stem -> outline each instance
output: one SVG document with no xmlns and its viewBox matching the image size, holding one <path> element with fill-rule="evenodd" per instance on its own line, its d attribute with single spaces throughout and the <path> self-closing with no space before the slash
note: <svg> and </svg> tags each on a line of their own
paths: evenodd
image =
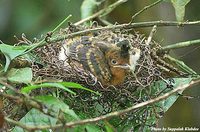
<svg viewBox="0 0 200 132">
<path fill-rule="evenodd" d="M 123 29 L 127 29 L 138 28 L 145 27 L 160 26 L 160 27 L 163 26 L 176 26 L 193 25 L 200 25 L 200 21 L 188 22 L 184 22 L 168 21 L 155 21 L 151 22 L 142 22 L 138 23 L 124 24 L 108 26 L 103 27 L 99 27 L 91 29 L 86 29 L 82 31 L 80 31 L 73 33 L 61 36 L 60 37 L 58 36 L 55 38 L 53 38 L 49 41 L 52 42 L 57 42 L 65 39 L 74 37 L 80 35 L 93 32 L 104 30 L 110 30 Z"/>
<path fill-rule="evenodd" d="M 82 34 L 94 32 L 104 30 L 109 30 L 124 29 L 128 29 L 146 27 L 151 27 L 155 25 L 160 27 L 165 26 L 177 26 L 194 25 L 200 25 L 200 21 L 184 22 L 168 21 L 154 21 L 150 22 L 142 22 L 138 23 L 124 24 L 108 26 L 103 27 L 99 27 L 91 29 L 86 29 L 82 31 L 75 32 L 70 34 L 60 36 L 56 36 L 56 37 L 50 39 L 49 42 L 50 43 L 61 41 L 65 39 L 74 37 Z M 47 44 L 48 43 L 44 41 L 40 41 L 39 43 L 32 44 L 30 49 L 27 50 L 24 54 L 25 54 L 31 51 L 36 48 L 43 46 Z M 84 22 L 80 21 L 79 22 L 75 24 L 77 25 L 82 23 Z"/>
<path fill-rule="evenodd" d="M 165 55 L 165 59 L 166 58 L 171 61 L 171 62 L 176 64 L 179 68 L 180 69 L 187 73 L 188 73 L 194 76 L 194 75 L 197 76 L 197 73 L 194 71 L 189 67 L 182 61 L 176 59 L 168 55 Z"/>
<path fill-rule="evenodd" d="M 86 18 L 79 21 L 74 24 L 76 26 L 88 21 L 93 19 L 99 16 L 103 15 L 103 16 L 109 13 L 113 10 L 118 6 L 121 4 L 126 2 L 128 0 L 118 0 L 118 1 L 101 10 Z"/>
<path fill-rule="evenodd" d="M 154 34 L 155 34 L 157 26 L 155 25 L 154 25 L 147 40 L 146 43 L 146 45 L 150 45 L 152 39 Z"/>
<path fill-rule="evenodd" d="M 62 22 L 53 29 L 52 32 L 53 33 L 59 28 L 67 21 L 72 17 L 71 13 L 69 16 L 65 18 Z"/>
<path fill-rule="evenodd" d="M 22 54 L 21 55 L 27 54 L 29 52 L 41 45 L 46 44 L 45 38 L 43 39 L 39 42 L 30 46 L 29 49 Z M 53 33 L 59 28 L 61 27 L 59 26 L 61 26 L 68 20 L 72 17 L 71 13 L 70 15 L 66 17 L 63 21 L 52 30 L 52 34 Z"/>
<path fill-rule="evenodd" d="M 29 126 L 25 126 L 22 124 L 20 124 L 11 119 L 7 118 L 5 118 L 6 121 L 12 124 L 16 125 L 20 125 L 20 127 L 24 128 L 24 129 L 33 131 L 36 130 L 56 129 L 61 128 L 70 128 L 79 125 L 81 125 L 89 123 L 94 123 L 103 120 L 118 116 L 122 115 L 126 113 L 130 112 L 139 108 L 146 107 L 144 106 L 150 105 L 163 100 L 176 93 L 190 87 L 195 84 L 200 83 L 200 79 L 192 81 L 191 82 L 187 84 L 181 85 L 175 89 L 171 90 L 170 92 L 166 93 L 161 96 L 149 100 L 135 105 L 126 109 L 118 111 L 112 112 L 108 114 L 93 118 L 81 120 L 69 122 L 64 124 L 48 125 Z"/>
<path fill-rule="evenodd" d="M 146 10 L 150 8 L 163 1 L 164 0 L 159 0 L 149 5 L 144 7 L 143 9 L 139 11 L 135 14 L 133 15 L 131 20 L 130 23 L 132 23 L 135 17 L 136 17 L 140 14 L 144 12 Z"/>
<path fill-rule="evenodd" d="M 161 51 L 169 51 L 169 50 L 182 48 L 195 45 L 200 45 L 200 39 L 196 39 L 198 40 L 193 40 L 189 41 L 181 42 L 169 45 L 162 47 Z"/>
</svg>

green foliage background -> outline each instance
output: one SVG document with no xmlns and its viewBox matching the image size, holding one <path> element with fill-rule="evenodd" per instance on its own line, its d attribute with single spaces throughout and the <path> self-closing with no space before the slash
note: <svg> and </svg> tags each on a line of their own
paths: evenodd
<svg viewBox="0 0 200 132">
<path fill-rule="evenodd" d="M 25 33 L 27 37 L 31 39 L 35 37 L 40 38 L 41 35 L 44 34 L 60 23 L 60 21 L 70 14 L 74 15 L 70 21 L 75 22 L 80 20 L 80 9 L 82 0 L 25 0 L 0 0 L 0 39 L 5 43 L 15 43 L 14 35 L 20 37 L 22 33 Z M 200 100 L 196 98 L 194 99 L 187 100 L 184 98 L 179 98 L 175 104 L 170 109 L 160 121 L 160 126 L 169 126 L 173 127 L 186 126 L 195 126 L 199 125 L 200 119 Z M 168 27 L 158 28 L 155 39 L 163 45 L 166 45 L 178 42 L 190 40 L 197 39 L 199 38 L 200 30 L 198 26 L 190 26 L 181 28 L 173 27 Z M 121 23 L 128 22 L 131 18 L 132 15 L 141 9 L 145 6 L 153 2 L 153 0 L 129 0 L 128 2 L 118 7 L 109 15 L 108 20 L 114 23 L 115 22 Z M 162 2 L 164 3 L 159 4 L 145 12 L 141 15 L 136 18 L 135 22 L 145 21 L 162 20 L 176 20 L 175 16 L 175 12 L 173 6 L 169 3 Z M 200 48 L 189 47 L 189 48 L 178 50 L 172 53 L 176 58 L 184 61 L 188 65 L 192 68 L 198 73 L 200 73 Z M 200 11 L 199 4 L 200 6 L 200 1 L 196 0 L 192 0 L 186 7 L 186 13 L 185 20 L 200 20 Z M 183 94 L 195 96 L 200 96 L 199 86 L 194 87 L 194 88 L 186 90 Z M 151 28 L 146 28 L 144 29 L 135 29 L 148 35 Z M 114 2 L 114 0 L 110 0 L 109 2 Z"/>
</svg>

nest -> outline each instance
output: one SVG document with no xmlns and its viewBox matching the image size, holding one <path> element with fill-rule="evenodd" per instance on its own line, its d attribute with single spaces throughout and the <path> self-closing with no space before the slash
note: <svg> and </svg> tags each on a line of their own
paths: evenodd
<svg viewBox="0 0 200 132">
<path fill-rule="evenodd" d="M 75 82 L 100 93 L 101 93 L 101 96 L 97 96 L 93 93 L 87 91 L 81 90 L 75 90 L 77 94 L 75 96 L 65 92 L 63 92 L 63 96 L 68 105 L 77 112 L 81 111 L 86 113 L 88 113 L 92 116 L 102 115 L 110 112 L 126 108 L 133 105 L 149 99 L 153 96 L 149 94 L 149 89 L 147 87 L 151 85 L 154 82 L 161 79 L 165 79 L 166 77 L 163 73 L 163 69 L 159 68 L 157 64 L 157 60 L 152 55 L 153 50 L 160 48 L 159 44 L 153 41 L 147 45 L 146 43 L 147 39 L 142 35 L 136 32 L 134 34 L 130 34 L 128 30 L 118 30 L 114 31 L 106 30 L 102 30 L 95 32 L 96 37 L 100 40 L 107 41 L 109 45 L 109 43 L 117 41 L 119 39 L 126 39 L 130 42 L 132 46 L 141 50 L 141 56 L 136 67 L 135 71 L 135 75 L 131 74 L 127 75 L 124 83 L 118 86 L 111 86 L 105 87 L 101 85 L 101 84 L 94 75 L 88 71 L 86 71 L 75 66 L 66 67 L 63 61 L 58 60 L 58 55 L 63 42 L 63 40 L 55 43 L 50 43 L 47 45 L 36 49 L 35 53 L 40 60 L 40 64 L 33 63 L 32 67 L 35 80 L 60 80 L 70 82 Z M 152 113 L 144 109 L 138 110 L 128 114 L 125 116 L 119 118 L 133 122 L 137 122 L 141 124 L 144 118 L 146 118 Z M 75 32 L 69 29 L 60 30 L 60 32 L 56 35 L 60 36 Z M 137 89 L 143 87 L 143 92 L 142 97 L 140 96 L 141 90 L 138 91 Z M 81 27 L 81 30 L 90 29 L 90 28 Z M 76 41 L 77 38 L 69 38 L 73 40 L 71 41 Z M 79 36 L 84 36 L 88 34 L 83 34 Z M 90 114 L 94 112 L 95 115 Z"/>
</svg>

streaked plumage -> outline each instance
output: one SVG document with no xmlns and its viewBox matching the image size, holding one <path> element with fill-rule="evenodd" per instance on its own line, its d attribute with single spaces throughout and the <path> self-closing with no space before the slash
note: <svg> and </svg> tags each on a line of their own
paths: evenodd
<svg viewBox="0 0 200 132">
<path fill-rule="evenodd" d="M 76 38 L 72 40 L 66 40 L 64 43 L 59 55 L 59 59 L 65 61 L 66 65 L 67 65 L 67 61 L 66 61 L 69 57 L 74 61 L 79 64 L 84 69 L 91 72 L 103 85 L 117 85 L 122 84 L 124 80 L 127 73 L 131 70 L 135 71 L 135 66 L 140 56 L 140 50 L 135 48 L 131 49 L 128 45 L 126 41 L 120 41 L 121 44 L 108 43 L 107 41 L 98 40 L 97 38 L 89 36 L 84 36 Z"/>
</svg>

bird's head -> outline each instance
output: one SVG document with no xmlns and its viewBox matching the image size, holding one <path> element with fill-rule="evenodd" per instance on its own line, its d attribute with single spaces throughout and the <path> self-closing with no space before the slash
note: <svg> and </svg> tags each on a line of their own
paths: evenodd
<svg viewBox="0 0 200 132">
<path fill-rule="evenodd" d="M 123 82 L 125 77 L 127 73 L 131 71 L 134 72 L 136 64 L 140 57 L 140 49 L 130 47 L 128 41 L 124 40 L 125 41 L 121 41 L 119 44 L 110 46 L 105 54 L 106 59 L 108 64 L 109 65 L 112 76 L 111 84 L 116 85 L 117 85 Z"/>
</svg>

